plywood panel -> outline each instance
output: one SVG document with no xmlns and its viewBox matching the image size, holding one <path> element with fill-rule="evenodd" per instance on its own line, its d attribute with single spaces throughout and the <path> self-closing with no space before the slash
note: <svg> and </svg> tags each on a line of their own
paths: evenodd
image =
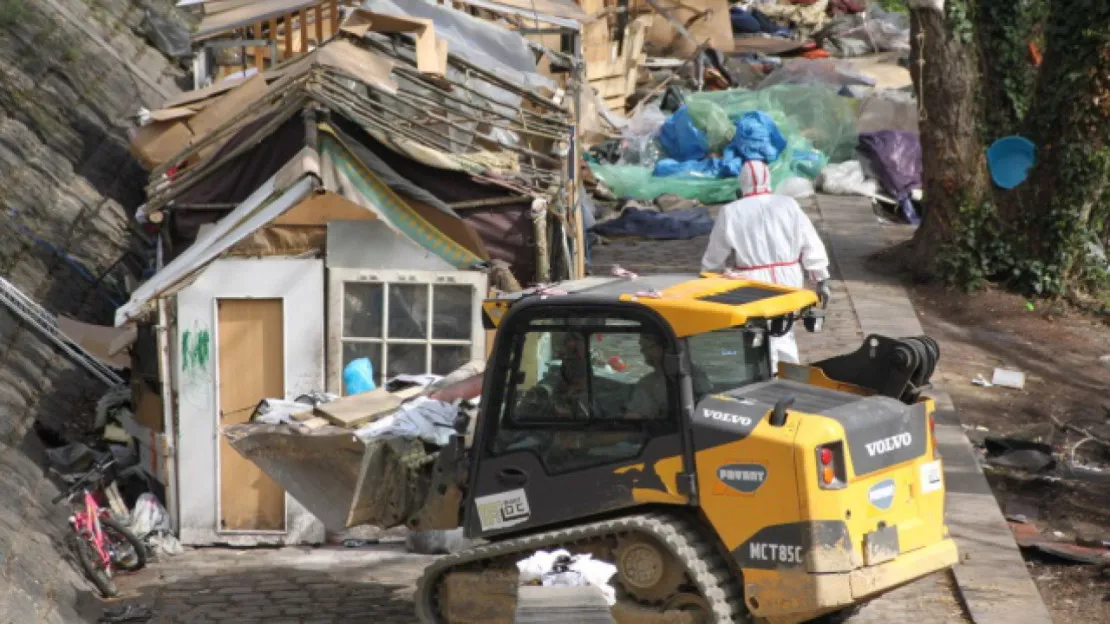
<svg viewBox="0 0 1110 624">
<path fill-rule="evenodd" d="M 375 214 L 369 210 L 352 202 L 341 196 L 329 191 L 321 194 L 314 194 L 278 217 L 272 223 L 276 225 L 311 226 L 325 225 L 330 221 L 376 220 Z"/>
<path fill-rule="evenodd" d="M 257 403 L 265 397 L 285 397 L 283 317 L 283 301 L 279 299 L 222 299 L 217 302 L 219 393 L 220 426 L 225 426 L 247 422 Z M 280 531 L 285 529 L 285 493 L 276 483 L 232 448 L 224 437 L 220 435 L 220 528 L 224 530 L 251 530 Z"/>
</svg>

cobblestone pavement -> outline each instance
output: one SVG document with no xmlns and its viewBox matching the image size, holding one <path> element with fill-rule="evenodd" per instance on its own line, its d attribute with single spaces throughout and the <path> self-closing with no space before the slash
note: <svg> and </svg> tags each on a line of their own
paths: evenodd
<svg viewBox="0 0 1110 624">
<path fill-rule="evenodd" d="M 328 622 L 394 624 L 416 622 L 411 597 L 418 576 L 431 557 L 407 554 L 399 542 L 361 549 L 309 548 L 232 550 L 216 548 L 191 550 L 178 557 L 167 558 L 133 577 L 122 578 L 120 586 L 131 589 L 131 598 L 153 604 L 158 615 L 154 622 L 185 622 L 192 624 L 231 622 L 279 624 L 287 622 Z M 851 622 L 858 624 L 887 624 L 912 621 L 916 624 L 944 624 L 967 622 L 949 574 L 937 574 L 886 595 L 867 605 Z M 707 236 L 685 241 L 648 241 L 612 239 L 592 250 L 593 271 L 602 275 L 614 264 L 643 274 L 667 272 L 698 272 Z M 811 361 L 855 350 L 863 340 L 860 325 L 833 258 L 832 299 L 825 331 L 812 335 L 800 330 L 798 338 L 803 360 Z M 807 202 L 804 207 L 824 237 L 827 231 L 816 202 Z"/>
<path fill-rule="evenodd" d="M 175 557 L 166 557 L 137 574 L 119 578 L 119 585 L 125 593 L 119 602 L 137 602 L 153 606 L 156 616 L 151 622 L 201 624 L 223 622 L 248 624 L 335 623 L 409 624 L 416 621 L 411 597 L 418 577 L 432 557 L 406 553 L 402 542 L 355 549 L 341 547 L 258 549 L 233 549 L 215 548 L 193 549 Z"/>
</svg>

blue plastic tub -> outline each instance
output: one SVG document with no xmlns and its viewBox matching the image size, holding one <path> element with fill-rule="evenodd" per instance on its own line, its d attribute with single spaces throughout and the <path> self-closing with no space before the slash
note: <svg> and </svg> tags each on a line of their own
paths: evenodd
<svg viewBox="0 0 1110 624">
<path fill-rule="evenodd" d="M 1012 189 L 1020 185 L 1026 180 L 1029 170 L 1035 162 L 1035 145 L 1026 138 L 1014 135 L 1005 137 L 997 140 L 987 149 L 987 160 L 993 182 L 1002 189 Z"/>
</svg>

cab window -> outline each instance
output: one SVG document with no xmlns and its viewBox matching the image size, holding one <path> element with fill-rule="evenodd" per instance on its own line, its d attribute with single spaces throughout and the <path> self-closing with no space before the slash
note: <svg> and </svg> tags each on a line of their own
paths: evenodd
<svg viewBox="0 0 1110 624">
<path fill-rule="evenodd" d="M 508 381 L 502 401 L 498 429 L 489 450 L 494 455 L 527 450 L 537 453 L 550 474 L 635 458 L 652 437 L 677 430 L 675 382 L 663 373 L 664 337 L 638 321 L 624 319 L 564 318 L 534 320 L 514 336 Z"/>
<path fill-rule="evenodd" d="M 753 334 L 738 327 L 691 336 L 687 340 L 687 348 L 695 377 L 695 399 L 699 400 L 706 394 L 721 393 L 770 378 L 769 352 L 766 339 L 758 346 L 753 346 Z M 702 387 L 699 393 L 698 377 L 702 378 Z"/>
</svg>

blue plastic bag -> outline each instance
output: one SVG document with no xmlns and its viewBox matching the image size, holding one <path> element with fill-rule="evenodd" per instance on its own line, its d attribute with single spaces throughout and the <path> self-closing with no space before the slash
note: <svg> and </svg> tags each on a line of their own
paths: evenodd
<svg viewBox="0 0 1110 624">
<path fill-rule="evenodd" d="M 364 357 L 353 360 L 344 367 L 343 374 L 343 380 L 347 396 L 354 395 L 374 390 L 376 387 L 374 380 L 374 372 L 373 365 L 369 358 Z"/>
<path fill-rule="evenodd" d="M 666 155 L 674 160 L 681 161 L 701 160 L 709 154 L 708 138 L 705 133 L 694 125 L 693 120 L 686 106 L 682 106 L 661 126 L 659 137 L 659 141 Z"/>
<path fill-rule="evenodd" d="M 735 123 L 736 134 L 725 151 L 725 157 L 737 157 L 744 161 L 757 160 L 770 164 L 776 161 L 781 153 L 787 147 L 787 143 L 776 124 L 770 116 L 761 111 L 754 111 L 743 114 Z"/>
</svg>

